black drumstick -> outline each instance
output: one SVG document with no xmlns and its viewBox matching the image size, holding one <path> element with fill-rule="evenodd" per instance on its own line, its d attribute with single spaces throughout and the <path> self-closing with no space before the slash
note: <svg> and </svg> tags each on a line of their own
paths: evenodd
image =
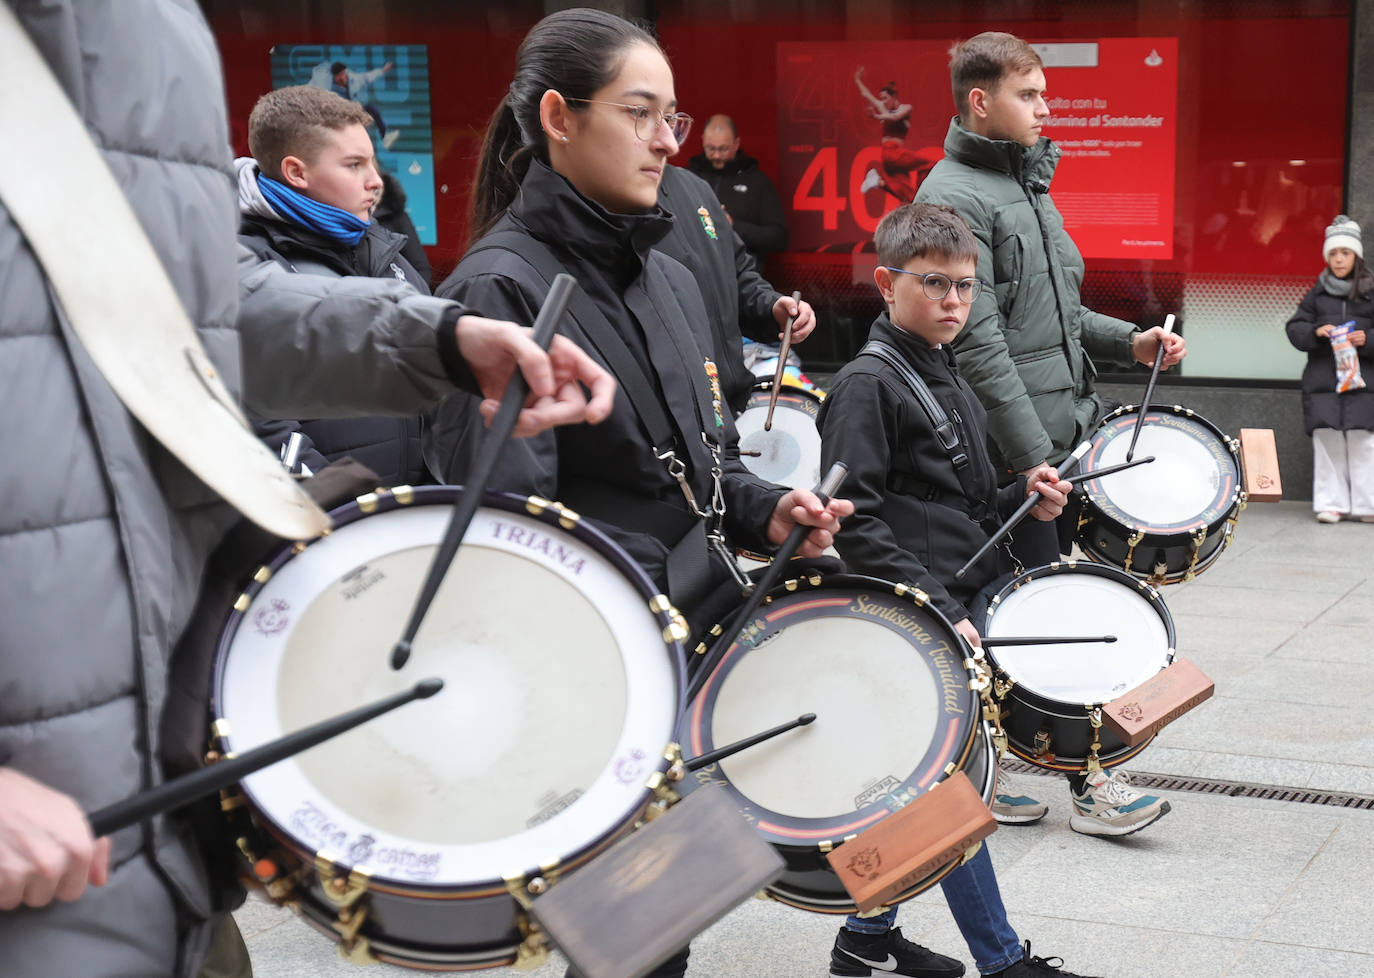
<svg viewBox="0 0 1374 978">
<path fill-rule="evenodd" d="M 1104 476 L 1109 475 L 1155 461 L 1155 456 L 1148 456 L 1133 461 L 1129 461 L 1070 476 L 1064 480 L 1075 485 Z"/>
<path fill-rule="evenodd" d="M 474 466 L 456 502 L 443 538 L 435 554 L 403 635 L 392 650 L 391 667 L 399 671 L 410 658 L 412 643 L 469 526 L 481 501 L 499 454 L 513 431 L 529 390 L 528 383 L 517 367 L 513 372 L 497 411 L 483 438 Z M 556 277 L 533 325 L 533 340 L 541 349 L 548 350 L 558 322 L 563 316 L 576 284 L 572 276 L 563 273 Z"/>
<path fill-rule="evenodd" d="M 794 527 L 776 553 L 757 584 L 750 592 L 744 603 L 701 661 L 689 684 L 685 702 L 690 705 L 704 686 L 710 674 L 719 663 L 744 625 L 785 571 L 788 563 L 812 528 L 802 523 Z M 847 475 L 847 464 L 836 461 L 813 491 L 823 505 L 827 504 Z"/>
<path fill-rule="evenodd" d="M 999 636 L 989 637 L 984 635 L 981 639 L 982 645 L 986 647 L 1009 646 L 1027 646 L 1047 644 L 1076 644 L 1099 643 L 1111 644 L 1118 640 L 1116 635 L 1086 637 L 1070 636 L 1046 636 L 1042 637 L 1020 636 Z"/>
<path fill-rule="evenodd" d="M 1043 497 L 1037 492 L 1032 492 L 1020 506 L 955 574 L 955 580 L 962 579 L 971 567 L 975 564 L 1019 523 Z M 1089 449 L 1090 443 L 1082 442 L 1058 469 L 1059 479 L 1065 480 Z"/>
<path fill-rule="evenodd" d="M 1162 368 L 1162 363 L 1165 353 L 1163 337 L 1161 337 L 1145 392 L 1125 457 L 1127 462 L 1131 461 L 1138 437 L 1143 426 L 1157 380 Z M 1168 314 L 1162 327 L 1165 335 L 1169 334 L 1173 328 L 1176 317 L 1172 314 Z"/>
<path fill-rule="evenodd" d="M 760 733 L 690 759 L 683 763 L 688 772 L 697 770 L 793 729 L 811 724 L 816 718 L 815 713 L 807 713 L 793 720 Z"/>
<path fill-rule="evenodd" d="M 91 813 L 88 817 L 94 837 L 100 838 L 154 815 L 173 811 L 203 796 L 220 790 L 267 766 L 292 756 L 407 703 L 433 696 L 443 688 L 444 682 L 436 677 L 420 681 L 409 689 L 289 734 L 242 754 L 187 774 Z"/>
</svg>

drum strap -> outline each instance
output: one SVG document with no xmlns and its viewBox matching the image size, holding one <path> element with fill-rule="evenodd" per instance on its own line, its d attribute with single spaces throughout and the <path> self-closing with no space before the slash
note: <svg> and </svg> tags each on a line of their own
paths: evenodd
<svg viewBox="0 0 1374 978">
<path fill-rule="evenodd" d="M 720 576 L 713 570 L 705 522 L 690 512 L 659 501 L 641 499 L 621 490 L 607 494 L 608 484 L 585 481 L 560 487 L 560 496 L 569 493 L 562 501 L 587 515 L 628 530 L 649 533 L 669 548 L 666 563 L 670 599 L 680 607 L 691 608 L 710 591 Z M 674 429 L 642 368 L 606 317 L 582 289 L 576 289 L 569 304 L 569 312 L 616 377 L 656 451 L 663 451 L 678 444 Z M 555 277 L 564 270 L 556 255 L 543 243 L 516 231 L 499 229 L 484 237 L 479 247 L 467 253 L 461 264 L 469 265 L 474 257 L 485 252 L 509 253 L 520 258 L 547 291 Z M 528 280 L 525 284 L 534 289 L 538 283 Z"/>
<path fill-rule="evenodd" d="M 960 434 L 926 383 L 897 350 L 879 339 L 869 339 L 858 354 L 872 356 L 892 367 L 911 391 L 927 416 L 938 439 L 948 455 L 963 492 L 964 505 L 957 507 L 966 510 L 979 504 L 982 495 L 973 485 L 970 458 L 962 448 Z"/>
</svg>

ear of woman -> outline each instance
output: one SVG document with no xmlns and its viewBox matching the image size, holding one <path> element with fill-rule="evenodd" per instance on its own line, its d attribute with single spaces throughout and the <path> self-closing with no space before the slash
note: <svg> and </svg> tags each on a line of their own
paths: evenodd
<svg viewBox="0 0 1374 978">
<path fill-rule="evenodd" d="M 558 142 L 565 143 L 569 141 L 569 131 L 572 113 L 562 95 L 553 89 L 549 89 L 540 97 L 539 112 L 541 126 L 551 143 Z"/>
</svg>

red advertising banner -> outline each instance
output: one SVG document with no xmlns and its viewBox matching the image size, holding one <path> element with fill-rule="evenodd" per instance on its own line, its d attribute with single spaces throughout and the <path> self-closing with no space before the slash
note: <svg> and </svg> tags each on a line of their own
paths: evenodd
<svg viewBox="0 0 1374 978">
<path fill-rule="evenodd" d="M 942 156 L 942 146 L 953 110 L 948 71 L 949 41 L 779 43 L 777 45 L 781 196 L 789 206 L 792 250 L 856 253 L 863 250 L 882 215 L 913 196 L 922 179 Z M 1051 193 L 1083 255 L 1101 258 L 1172 258 L 1173 249 L 1177 81 L 1177 38 L 1107 38 L 1094 41 L 1034 44 L 1046 64 L 1047 96 L 1052 115 L 1044 130 L 1064 150 Z"/>
</svg>

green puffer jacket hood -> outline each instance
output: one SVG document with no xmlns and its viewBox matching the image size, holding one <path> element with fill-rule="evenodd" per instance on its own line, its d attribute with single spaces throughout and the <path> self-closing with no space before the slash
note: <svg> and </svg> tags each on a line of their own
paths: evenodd
<svg viewBox="0 0 1374 978">
<path fill-rule="evenodd" d="M 1133 325 L 1083 308 L 1080 297 L 1085 264 L 1048 192 L 1062 152 L 1047 137 L 1028 148 L 1008 140 L 992 140 L 965 129 L 957 117 L 952 120 L 944 145 L 945 155 L 921 184 L 916 200 L 954 207 L 969 224 L 979 242 L 978 275 L 988 285 L 971 309 L 967 325 L 954 344 L 960 369 L 988 411 L 988 427 L 996 461 L 1008 471 L 1021 471 L 1044 460 L 1059 463 L 1101 420 L 1101 403 L 1092 386 L 1096 371 L 1092 357 L 1130 363 Z"/>
</svg>

